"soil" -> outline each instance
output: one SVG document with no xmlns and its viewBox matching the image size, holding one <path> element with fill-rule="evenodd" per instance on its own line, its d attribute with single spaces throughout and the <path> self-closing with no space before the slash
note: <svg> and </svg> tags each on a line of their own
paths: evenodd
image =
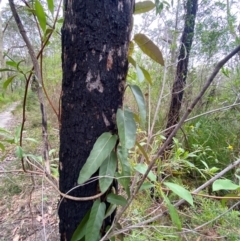
<svg viewBox="0 0 240 241">
<path fill-rule="evenodd" d="M 0 128 L 7 128 L 7 129 L 11 128 L 14 124 L 13 121 L 14 123 L 14 117 L 12 113 L 19 104 L 19 102 L 16 102 L 11 105 L 4 111 L 0 113 Z"/>
<path fill-rule="evenodd" d="M 15 150 L 16 146 L 10 145 L 6 145 L 6 149 L 4 152 L 0 151 L 0 178 L 0 241 L 51 241 L 59 240 L 57 208 L 58 200 L 58 195 L 54 189 L 40 176 L 35 176 L 19 171 L 21 168 L 21 162 L 15 157 Z M 21 120 L 21 117 L 15 117 L 12 113 L 19 104 L 18 102 L 14 103 L 4 111 L 0 113 L 0 128 L 6 128 L 12 133 Z"/>
</svg>

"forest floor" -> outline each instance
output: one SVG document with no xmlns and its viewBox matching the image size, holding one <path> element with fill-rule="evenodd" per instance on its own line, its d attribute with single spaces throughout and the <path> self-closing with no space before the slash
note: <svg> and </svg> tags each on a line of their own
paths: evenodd
<svg viewBox="0 0 240 241">
<path fill-rule="evenodd" d="M 16 145 L 5 145 L 6 149 L 4 153 L 0 150 L 0 213 L 0 241 L 26 241 L 45 240 L 52 241 L 59 240 L 57 211 L 58 195 L 51 186 L 50 188 L 42 177 L 28 174 L 19 171 L 21 168 L 20 160 L 16 157 L 15 153 Z M 21 115 L 17 115 L 11 113 L 19 106 L 19 102 L 15 102 L 3 111 L 0 114 L 0 128 L 6 128 L 13 134 L 16 128 L 21 122 Z"/>
</svg>

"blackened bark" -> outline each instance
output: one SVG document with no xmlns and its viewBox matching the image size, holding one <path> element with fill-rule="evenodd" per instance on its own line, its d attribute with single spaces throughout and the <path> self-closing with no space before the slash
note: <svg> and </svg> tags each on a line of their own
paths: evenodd
<svg viewBox="0 0 240 241">
<path fill-rule="evenodd" d="M 184 29 L 182 34 L 180 52 L 178 57 L 178 61 L 175 79 L 172 89 L 172 96 L 171 103 L 168 115 L 168 119 L 167 123 L 166 128 L 176 125 L 179 119 L 182 102 L 184 91 L 186 85 L 186 81 L 188 69 L 189 56 L 192 44 L 194 33 L 195 21 L 198 5 L 198 0 L 187 0 L 186 5 L 186 13 Z M 169 136 L 171 129 L 169 129 L 164 135 Z"/>
<path fill-rule="evenodd" d="M 62 64 L 63 72 L 62 95 L 62 110 L 60 140 L 60 159 L 59 168 L 60 178 L 59 183 L 61 192 L 65 193 L 77 185 L 77 181 L 79 173 L 89 155 L 95 141 L 104 132 L 116 132 L 116 125 L 115 118 L 117 109 L 122 106 L 123 95 L 128 67 L 127 56 L 130 37 L 131 25 L 134 0 L 93 0 L 89 1 L 83 0 L 65 0 L 64 5 L 65 13 L 62 31 Z M 69 240 L 78 225 L 88 210 L 92 207 L 93 201 L 76 202 L 68 199 L 64 199 L 59 208 L 60 227 L 61 240 Z M 94 182 L 70 192 L 69 194 L 78 197 L 85 197 L 92 196 L 98 193 L 98 183 Z"/>
</svg>

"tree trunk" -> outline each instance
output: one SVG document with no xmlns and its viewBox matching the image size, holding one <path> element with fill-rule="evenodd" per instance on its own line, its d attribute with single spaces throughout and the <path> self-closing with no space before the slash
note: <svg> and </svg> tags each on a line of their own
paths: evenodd
<svg viewBox="0 0 240 241">
<path fill-rule="evenodd" d="M 4 56 L 3 45 L 3 36 L 2 21 L 2 12 L 0 9 L 0 68 L 4 68 L 5 66 Z M 6 80 L 6 72 L 0 72 L 0 79 L 4 81 Z M 1 2 L 1 0 L 0 0 L 0 4 Z"/>
<path fill-rule="evenodd" d="M 178 122 L 183 98 L 184 90 L 186 83 L 187 74 L 188 70 L 188 66 L 189 56 L 192 44 L 194 33 L 195 21 L 198 5 L 198 0 L 187 0 L 186 5 L 186 13 L 184 29 L 182 34 L 180 52 L 178 57 L 178 61 L 175 79 L 172 90 L 172 96 L 170 108 L 168 115 L 168 119 L 166 128 L 170 128 L 164 135 L 169 136 L 171 129 L 170 127 L 174 125 Z"/>
<path fill-rule="evenodd" d="M 127 56 L 130 37 L 131 25 L 134 0 L 93 0 L 89 1 L 83 0 L 65 0 L 64 5 L 64 22 L 62 30 L 62 64 L 63 72 L 62 95 L 62 109 L 60 139 L 60 157 L 59 170 L 60 178 L 59 183 L 61 192 L 66 193 L 72 188 L 77 186 L 77 181 L 79 173 L 86 161 L 95 142 L 100 135 L 105 132 L 117 133 L 115 116 L 117 109 L 121 108 L 128 66 Z M 85 215 L 87 211 L 91 209 L 93 200 L 80 202 L 64 199 L 60 204 L 59 211 L 61 240 L 70 240 L 74 231 Z M 96 195 L 99 191 L 98 182 L 96 181 L 91 183 L 77 188 L 67 194 L 78 197 L 86 197 Z"/>
</svg>

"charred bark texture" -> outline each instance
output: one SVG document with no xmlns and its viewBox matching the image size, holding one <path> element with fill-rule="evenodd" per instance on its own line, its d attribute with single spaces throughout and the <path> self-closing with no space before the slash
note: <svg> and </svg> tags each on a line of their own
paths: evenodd
<svg viewBox="0 0 240 241">
<path fill-rule="evenodd" d="M 85 163 L 96 140 L 103 132 L 116 132 L 116 125 L 115 118 L 117 109 L 122 106 L 123 95 L 128 67 L 127 55 L 130 36 L 133 7 L 134 0 L 93 0 L 89 1 L 83 0 L 65 0 L 64 5 L 65 13 L 62 31 L 62 66 L 63 72 L 62 95 L 62 114 L 61 119 L 59 168 L 60 178 L 59 183 L 61 192 L 65 193 L 77 185 L 78 174 Z M 88 210 L 92 207 L 93 201 L 76 202 L 65 198 L 61 203 L 59 208 L 60 230 L 61 240 L 70 240 L 74 231 Z M 70 195 L 78 197 L 86 197 L 96 195 L 99 191 L 97 182 L 93 182 L 67 193 Z"/>
<path fill-rule="evenodd" d="M 192 45 L 194 34 L 195 21 L 198 5 L 198 0 L 187 0 L 186 5 L 186 14 L 184 28 L 181 39 L 181 45 L 179 54 L 177 67 L 175 79 L 172 89 L 172 96 L 171 103 L 168 115 L 168 119 L 166 129 L 178 123 L 181 108 L 183 99 L 184 89 L 186 85 L 186 81 L 188 69 L 189 56 Z M 171 129 L 166 132 L 166 136 L 169 136 Z"/>
</svg>

